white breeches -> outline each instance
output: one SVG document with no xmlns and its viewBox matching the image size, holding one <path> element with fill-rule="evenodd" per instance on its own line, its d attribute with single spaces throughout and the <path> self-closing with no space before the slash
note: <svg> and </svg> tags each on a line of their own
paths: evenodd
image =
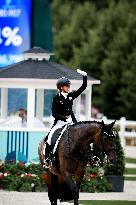
<svg viewBox="0 0 136 205">
<path fill-rule="evenodd" d="M 51 140 L 52 136 L 55 131 L 56 130 L 63 127 L 63 126 L 67 124 L 72 123 L 72 121 L 71 117 L 69 117 L 66 122 L 59 120 L 57 122 L 50 131 L 48 135 L 48 139 L 47 142 L 50 146 L 51 144 Z"/>
</svg>

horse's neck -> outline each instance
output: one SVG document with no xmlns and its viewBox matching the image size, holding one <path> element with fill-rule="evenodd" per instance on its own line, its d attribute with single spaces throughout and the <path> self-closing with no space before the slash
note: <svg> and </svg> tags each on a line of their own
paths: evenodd
<svg viewBox="0 0 136 205">
<path fill-rule="evenodd" d="M 84 123 L 80 125 L 77 125 L 77 130 L 78 134 L 76 142 L 76 147 L 80 148 L 80 150 L 83 149 L 81 150 L 86 150 L 86 149 L 89 145 L 91 143 L 95 143 L 97 137 L 100 129 L 100 127 L 98 123 Z"/>
</svg>

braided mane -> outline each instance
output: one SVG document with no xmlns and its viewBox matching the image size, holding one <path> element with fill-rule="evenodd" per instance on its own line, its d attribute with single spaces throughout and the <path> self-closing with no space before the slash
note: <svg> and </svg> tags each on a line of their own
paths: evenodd
<svg viewBox="0 0 136 205">
<path fill-rule="evenodd" d="M 101 124 L 101 122 L 94 120 L 92 121 L 80 121 L 75 123 L 68 126 L 68 128 L 71 127 L 69 128 L 74 127 L 77 125 L 86 124 L 90 124 L 94 123 Z"/>
</svg>

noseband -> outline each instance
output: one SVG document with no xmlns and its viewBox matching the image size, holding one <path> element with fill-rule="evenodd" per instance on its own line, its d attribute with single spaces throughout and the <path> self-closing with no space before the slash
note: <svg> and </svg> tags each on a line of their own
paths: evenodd
<svg viewBox="0 0 136 205">
<path fill-rule="evenodd" d="M 105 135 L 110 138 L 114 137 L 114 134 L 108 134 L 108 133 L 104 131 L 103 133 L 101 129 L 101 136 L 105 136 Z"/>
</svg>

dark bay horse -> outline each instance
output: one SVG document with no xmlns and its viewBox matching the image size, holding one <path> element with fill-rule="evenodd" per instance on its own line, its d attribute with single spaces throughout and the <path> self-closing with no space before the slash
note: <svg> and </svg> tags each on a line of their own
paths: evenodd
<svg viewBox="0 0 136 205">
<path fill-rule="evenodd" d="M 108 159 L 110 163 L 114 162 L 116 158 L 116 154 L 113 141 L 114 135 L 112 129 L 115 123 L 115 121 L 108 125 L 104 124 L 104 122 L 90 121 L 86 121 L 84 122 L 79 122 L 68 127 L 63 134 L 57 148 L 55 156 L 55 162 L 50 164 L 50 168 L 46 173 L 46 180 L 48 187 L 48 194 L 51 204 L 52 205 L 57 205 L 57 199 L 60 199 L 60 201 L 65 201 L 74 200 L 74 205 L 79 205 L 78 201 L 79 195 L 80 185 L 83 179 L 84 175 L 85 168 L 87 161 L 86 153 L 91 143 L 94 143 L 100 150 L 106 154 Z M 42 153 L 43 142 L 41 142 L 38 150 L 41 164 L 44 165 L 44 157 Z"/>
</svg>

